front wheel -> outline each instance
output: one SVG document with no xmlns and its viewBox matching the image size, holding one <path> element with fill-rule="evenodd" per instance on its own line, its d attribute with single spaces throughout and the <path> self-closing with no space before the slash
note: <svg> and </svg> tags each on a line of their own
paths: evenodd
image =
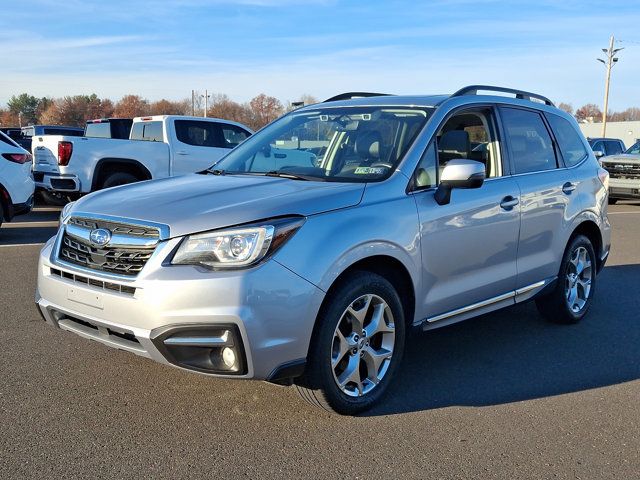
<svg viewBox="0 0 640 480">
<path fill-rule="evenodd" d="M 586 314 L 590 306 L 595 289 L 596 279 L 596 256 L 592 244 L 588 238 L 582 235 L 578 235 L 572 239 L 564 254 L 556 285 L 553 291 L 546 295 L 536 299 L 536 305 L 541 314 L 547 319 L 555 323 L 570 324 L 579 322 Z"/>
<path fill-rule="evenodd" d="M 384 395 L 397 371 L 403 355 L 405 336 L 405 321 L 402 305 L 398 294 L 390 282 L 377 274 L 366 272 L 355 272 L 344 279 L 332 292 L 320 314 L 309 352 L 305 375 L 297 381 L 297 388 L 302 398 L 313 405 L 335 413 L 352 415 L 371 408 Z"/>
</svg>

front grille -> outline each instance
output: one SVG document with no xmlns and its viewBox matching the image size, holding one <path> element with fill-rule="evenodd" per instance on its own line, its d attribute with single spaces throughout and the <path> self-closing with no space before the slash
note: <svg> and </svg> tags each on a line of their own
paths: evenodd
<svg viewBox="0 0 640 480">
<path fill-rule="evenodd" d="M 158 238 L 159 236 L 158 228 L 139 225 L 126 224 L 94 219 L 78 217 L 72 217 L 67 223 L 75 225 L 91 230 L 101 228 L 108 229 L 114 234 L 118 234 L 127 235 L 135 237 Z"/>
<path fill-rule="evenodd" d="M 609 173 L 611 178 L 619 178 L 640 179 L 640 164 L 632 164 L 610 163 L 606 163 L 602 165 Z"/>
<path fill-rule="evenodd" d="M 156 244 L 152 239 L 159 239 L 159 232 L 157 228 L 147 226 L 126 224 L 87 218 L 72 217 L 65 228 L 60 244 L 59 257 L 63 261 L 94 270 L 128 276 L 136 276 L 143 268 L 155 250 Z M 117 245 L 98 246 L 89 240 L 90 232 L 97 228 L 109 230 L 113 236 L 118 238 Z M 67 231 L 73 226 L 73 235 Z M 144 247 L 140 245 L 141 240 L 145 243 Z"/>
<path fill-rule="evenodd" d="M 70 280 L 75 282 L 84 284 L 101 289 L 114 291 L 134 296 L 136 289 L 135 287 L 109 282 L 105 282 L 80 275 L 52 268 L 51 267 L 50 272 L 53 275 Z"/>
</svg>

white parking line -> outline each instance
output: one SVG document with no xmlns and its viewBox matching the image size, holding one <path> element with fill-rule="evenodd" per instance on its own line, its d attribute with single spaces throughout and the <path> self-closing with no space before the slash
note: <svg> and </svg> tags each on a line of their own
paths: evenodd
<svg viewBox="0 0 640 480">
<path fill-rule="evenodd" d="M 7 245 L 0 244 L 0 248 L 18 247 L 31 246 L 42 246 L 45 244 L 43 243 L 26 243 L 22 244 L 5 244 Z"/>
<path fill-rule="evenodd" d="M 30 227 L 34 228 L 39 227 L 58 227 L 58 221 L 38 221 L 34 222 L 13 222 L 4 224 L 2 228 L 19 228 Z"/>
</svg>

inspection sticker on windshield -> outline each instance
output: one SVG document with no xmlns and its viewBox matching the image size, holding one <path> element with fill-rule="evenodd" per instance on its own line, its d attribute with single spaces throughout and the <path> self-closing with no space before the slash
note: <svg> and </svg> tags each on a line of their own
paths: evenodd
<svg viewBox="0 0 640 480">
<path fill-rule="evenodd" d="M 384 174 L 386 169 L 383 167 L 357 167 L 354 172 L 355 174 L 368 175 L 377 175 Z"/>
</svg>

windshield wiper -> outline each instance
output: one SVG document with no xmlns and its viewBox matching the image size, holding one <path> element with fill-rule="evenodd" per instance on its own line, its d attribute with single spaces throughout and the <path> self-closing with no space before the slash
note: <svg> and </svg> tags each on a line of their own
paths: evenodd
<svg viewBox="0 0 640 480">
<path fill-rule="evenodd" d="M 325 181 L 320 177 L 311 176 L 279 171 L 270 171 L 265 173 L 264 172 L 264 176 L 277 177 L 284 178 L 288 178 L 296 180 L 309 181 Z"/>
</svg>

